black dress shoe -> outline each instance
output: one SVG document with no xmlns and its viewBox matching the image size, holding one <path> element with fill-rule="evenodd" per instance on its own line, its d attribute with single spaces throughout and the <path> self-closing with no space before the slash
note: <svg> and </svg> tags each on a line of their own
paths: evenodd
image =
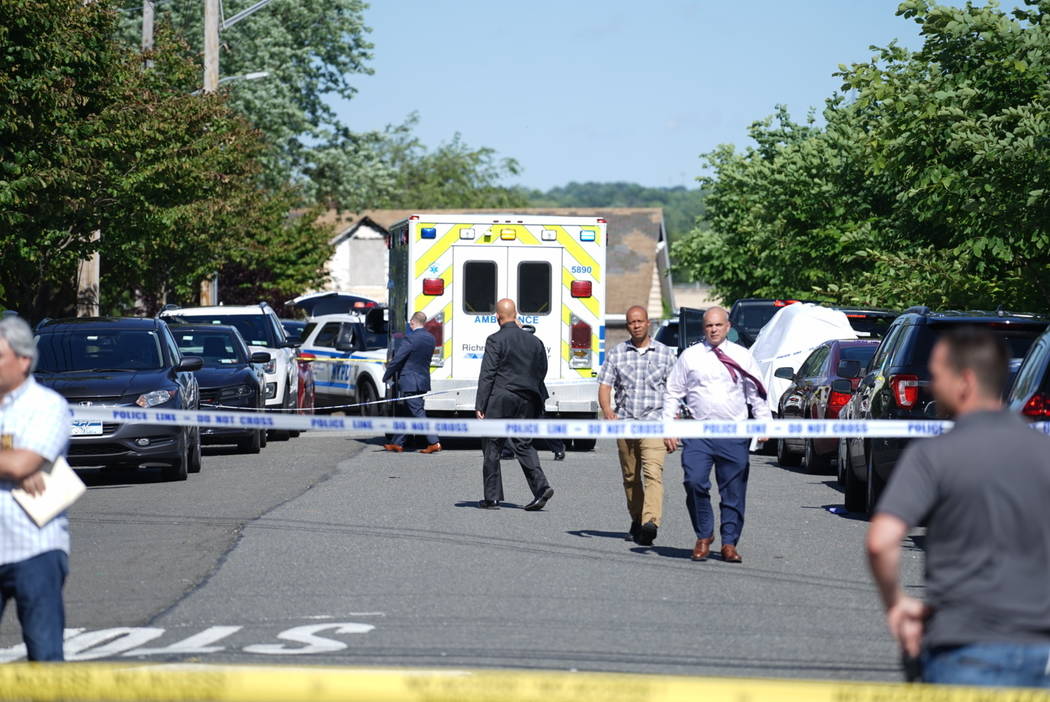
<svg viewBox="0 0 1050 702">
<path fill-rule="evenodd" d="M 542 509 L 553 495 L 554 492 L 552 487 L 547 487 L 542 494 L 534 498 L 531 502 L 526 505 L 523 509 L 527 511 L 537 511 Z"/>
<path fill-rule="evenodd" d="M 554 452 L 554 455 L 553 460 L 556 461 L 563 461 L 565 458 L 565 453 L 564 451 L 560 451 L 558 452 Z"/>
<path fill-rule="evenodd" d="M 639 522 L 635 521 L 632 521 L 628 532 L 625 537 L 625 541 L 636 541 L 637 539 L 638 532 L 641 526 Z"/>
<path fill-rule="evenodd" d="M 649 521 L 640 527 L 635 541 L 640 545 L 645 546 L 651 546 L 656 537 L 658 530 L 657 526 L 653 521 Z"/>
<path fill-rule="evenodd" d="M 483 499 L 478 502 L 478 507 L 482 509 L 499 509 L 499 501 L 492 501 L 485 499 Z"/>
</svg>

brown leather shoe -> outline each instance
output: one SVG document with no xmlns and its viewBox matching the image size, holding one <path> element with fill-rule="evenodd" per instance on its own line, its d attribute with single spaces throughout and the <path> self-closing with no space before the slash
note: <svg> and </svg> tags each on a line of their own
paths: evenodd
<svg viewBox="0 0 1050 702">
<path fill-rule="evenodd" d="M 713 538 L 702 538 L 697 540 L 691 557 L 693 561 L 706 561 L 710 552 L 710 547 L 713 541 Z"/>
<path fill-rule="evenodd" d="M 390 452 L 400 453 L 404 450 L 402 446 L 395 444 L 384 444 L 384 450 Z"/>
<path fill-rule="evenodd" d="M 428 446 L 420 451 L 421 454 L 430 454 L 440 452 L 442 448 L 440 443 L 435 443 Z"/>
<path fill-rule="evenodd" d="M 730 563 L 741 563 L 742 559 L 735 546 L 733 545 L 724 545 L 721 549 L 722 561 Z"/>
</svg>

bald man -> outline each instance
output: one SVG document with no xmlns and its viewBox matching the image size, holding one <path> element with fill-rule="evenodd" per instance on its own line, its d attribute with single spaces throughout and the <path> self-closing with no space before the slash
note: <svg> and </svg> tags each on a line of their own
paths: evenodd
<svg viewBox="0 0 1050 702">
<path fill-rule="evenodd" d="M 517 322 L 517 310 L 513 300 L 503 299 L 497 302 L 496 311 L 499 330 L 487 338 L 476 392 L 476 415 L 478 419 L 536 419 L 542 415 L 548 394 L 544 381 L 548 369 L 547 352 L 542 342 L 534 335 L 521 328 Z M 541 510 L 554 493 L 540 466 L 539 458 L 531 438 L 511 438 L 499 437 L 484 440 L 484 498 L 478 503 L 482 509 L 496 509 L 504 499 L 500 464 L 500 455 L 505 444 L 509 444 L 521 466 L 534 498 L 523 509 L 530 511 Z"/>
<path fill-rule="evenodd" d="M 664 421 L 674 420 L 680 400 L 685 399 L 694 419 L 704 421 L 745 421 L 752 412 L 755 419 L 771 420 L 764 387 L 757 377 L 759 370 L 749 351 L 727 339 L 730 324 L 726 310 L 714 306 L 703 315 L 705 340 L 686 349 L 678 359 L 667 380 L 663 406 Z M 749 439 L 685 439 L 682 458 L 687 505 L 697 538 L 692 555 L 693 561 L 706 561 L 713 541 L 714 519 L 710 498 L 710 472 L 714 467 L 720 498 L 721 559 L 729 564 L 743 561 L 736 547 L 743 528 L 749 465 Z M 677 438 L 667 438 L 666 447 L 670 453 L 679 447 Z"/>
</svg>

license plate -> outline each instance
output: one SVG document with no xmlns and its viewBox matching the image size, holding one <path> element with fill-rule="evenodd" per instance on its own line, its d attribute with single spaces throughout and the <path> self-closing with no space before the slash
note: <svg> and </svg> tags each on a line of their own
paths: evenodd
<svg viewBox="0 0 1050 702">
<path fill-rule="evenodd" d="M 71 436 L 78 436 L 101 435 L 103 432 L 103 425 L 101 421 L 77 420 L 72 421 Z"/>
</svg>

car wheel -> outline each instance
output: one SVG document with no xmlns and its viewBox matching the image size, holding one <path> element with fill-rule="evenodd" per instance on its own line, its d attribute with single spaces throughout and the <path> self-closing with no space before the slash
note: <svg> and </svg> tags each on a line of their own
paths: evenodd
<svg viewBox="0 0 1050 702">
<path fill-rule="evenodd" d="M 844 506 L 850 512 L 860 512 L 864 511 L 866 504 L 866 484 L 857 477 L 849 460 L 847 459 L 846 464 L 843 470 L 844 474 L 844 491 L 845 495 Z"/>
<path fill-rule="evenodd" d="M 266 448 L 268 441 L 268 434 L 266 430 L 259 430 L 260 440 L 259 438 L 260 448 Z"/>
<path fill-rule="evenodd" d="M 778 439 L 776 448 L 777 462 L 781 467 L 796 467 L 800 465 L 801 461 L 801 456 L 790 451 L 787 445 L 786 439 Z"/>
<path fill-rule="evenodd" d="M 869 516 L 874 514 L 878 501 L 881 496 L 883 487 L 882 482 L 875 471 L 873 452 L 869 452 L 867 463 L 867 480 L 865 493 L 866 497 L 865 504 L 866 511 Z"/>
<path fill-rule="evenodd" d="M 202 453 L 200 436 L 198 430 L 193 433 L 194 437 L 191 444 L 187 461 L 187 473 L 200 473 L 202 466 Z"/>
<path fill-rule="evenodd" d="M 814 443 L 812 439 L 806 439 L 804 443 L 804 452 L 802 462 L 808 474 L 822 474 L 826 473 L 829 467 L 829 463 L 827 459 L 816 452 Z"/>
<path fill-rule="evenodd" d="M 188 438 L 184 435 L 181 444 L 181 449 L 173 463 L 165 467 L 162 471 L 162 477 L 168 481 L 185 481 L 188 477 L 188 468 L 190 447 L 188 445 Z"/>
<path fill-rule="evenodd" d="M 255 454 L 259 453 L 262 447 L 262 436 L 265 432 L 256 431 L 252 431 L 249 436 L 241 439 L 237 442 L 238 452 L 245 453 Z"/>
<path fill-rule="evenodd" d="M 371 381 L 362 377 L 358 387 L 356 399 L 357 404 L 374 402 L 379 399 L 377 390 Z M 363 416 L 369 416 L 377 410 L 375 405 L 364 405 L 356 408 L 356 414 Z"/>
<path fill-rule="evenodd" d="M 598 439 L 591 438 L 587 439 L 572 439 L 572 450 L 578 452 L 583 452 L 592 451 L 595 447 Z"/>
</svg>

